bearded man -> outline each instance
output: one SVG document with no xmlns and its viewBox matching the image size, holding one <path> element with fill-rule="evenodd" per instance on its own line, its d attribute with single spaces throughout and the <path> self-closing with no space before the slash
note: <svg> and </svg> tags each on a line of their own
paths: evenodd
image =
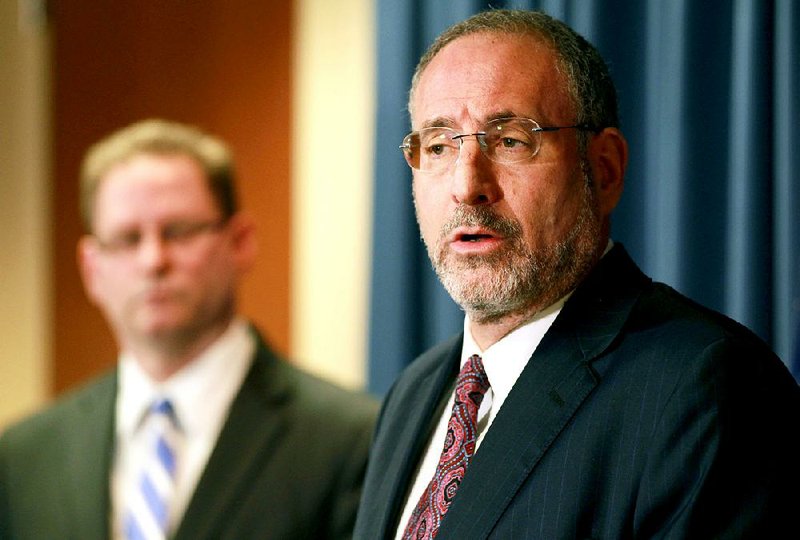
<svg viewBox="0 0 800 540">
<path fill-rule="evenodd" d="M 566 25 L 538 12 L 495 10 L 477 15 L 444 31 L 421 59 L 412 82 L 409 107 L 413 129 L 400 146 L 413 172 L 413 192 L 419 226 L 434 268 L 449 293 L 465 312 L 464 332 L 422 354 L 407 368 L 385 398 L 371 454 L 355 534 L 359 539 L 394 539 L 761 538 L 798 536 L 795 501 L 800 478 L 798 431 L 800 390 L 783 364 L 752 332 L 723 316 L 695 304 L 666 285 L 654 282 L 638 269 L 621 244 L 609 240 L 610 217 L 622 194 L 628 149 L 617 119 L 616 93 L 605 63 L 593 46 Z"/>
</svg>

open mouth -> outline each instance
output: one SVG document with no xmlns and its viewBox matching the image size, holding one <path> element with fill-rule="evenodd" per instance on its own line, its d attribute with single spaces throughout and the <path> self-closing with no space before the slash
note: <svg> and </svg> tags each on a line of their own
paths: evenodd
<svg viewBox="0 0 800 540">
<path fill-rule="evenodd" d="M 458 240 L 464 242 L 479 242 L 482 240 L 494 238 L 491 234 L 462 234 Z"/>
</svg>

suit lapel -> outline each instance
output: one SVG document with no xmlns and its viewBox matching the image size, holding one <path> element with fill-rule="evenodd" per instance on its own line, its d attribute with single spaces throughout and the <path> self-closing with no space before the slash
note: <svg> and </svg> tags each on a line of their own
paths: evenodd
<svg viewBox="0 0 800 540">
<path fill-rule="evenodd" d="M 646 279 L 627 256 L 622 247 L 618 246 L 608 254 L 570 299 L 526 366 L 494 421 L 473 460 L 439 532 L 438 539 L 486 538 L 524 481 L 532 472 L 548 449 L 600 381 L 590 362 L 609 347 L 621 330 Z"/>
<path fill-rule="evenodd" d="M 65 454 L 69 479 L 68 487 L 65 491 L 65 505 L 71 509 L 68 513 L 77 538 L 109 538 L 110 505 L 109 479 L 114 439 L 115 398 L 117 387 L 116 371 L 99 382 L 96 388 L 78 402 L 78 421 L 69 425 L 69 430 L 64 432 L 63 444 L 69 449 Z"/>
<path fill-rule="evenodd" d="M 373 451 L 376 461 L 369 466 L 379 473 L 367 475 L 380 486 L 365 487 L 365 492 L 370 492 L 370 497 L 362 500 L 362 515 L 378 522 L 365 528 L 370 531 L 380 531 L 374 538 L 392 538 L 403 508 L 407 492 L 413 480 L 416 469 L 436 421 L 438 417 L 435 412 L 458 371 L 458 363 L 462 339 L 460 335 L 432 349 L 417 360 L 415 367 L 422 367 L 423 374 L 409 378 L 418 385 L 400 386 L 393 388 L 391 396 L 387 396 L 387 403 L 391 402 L 391 409 L 381 413 L 388 424 L 381 426 L 381 432 L 391 436 L 375 442 L 382 447 Z"/>
<path fill-rule="evenodd" d="M 260 457 L 270 442 L 278 436 L 286 419 L 278 412 L 281 408 L 274 406 L 288 397 L 289 390 L 285 381 L 275 376 L 277 371 L 272 368 L 276 361 L 259 337 L 257 354 L 241 388 L 234 400 L 225 423 L 174 539 L 198 539 L 218 536 L 219 516 L 224 515 L 227 509 L 235 506 L 237 495 L 247 488 L 248 480 L 252 475 L 252 468 L 260 462 Z"/>
</svg>

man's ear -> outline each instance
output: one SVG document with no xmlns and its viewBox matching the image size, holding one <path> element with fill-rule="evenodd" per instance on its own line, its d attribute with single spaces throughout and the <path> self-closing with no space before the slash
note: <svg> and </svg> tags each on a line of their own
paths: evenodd
<svg viewBox="0 0 800 540">
<path fill-rule="evenodd" d="M 618 203 L 623 191 L 624 183 L 624 176 L 628 159 L 628 149 L 627 142 L 619 129 L 615 128 L 606 128 L 590 139 L 588 153 L 593 175 L 594 187 L 600 212 L 603 217 L 609 216 Z"/>
<path fill-rule="evenodd" d="M 85 235 L 80 238 L 77 247 L 77 259 L 78 267 L 87 296 L 93 303 L 97 303 L 99 296 L 99 284 L 97 279 L 100 249 L 95 238 L 89 235 Z"/>
<path fill-rule="evenodd" d="M 231 217 L 228 226 L 230 227 L 232 247 L 239 272 L 245 272 L 252 267 L 256 259 L 258 251 L 258 247 L 255 221 L 252 216 L 243 211 L 239 211 Z"/>
</svg>

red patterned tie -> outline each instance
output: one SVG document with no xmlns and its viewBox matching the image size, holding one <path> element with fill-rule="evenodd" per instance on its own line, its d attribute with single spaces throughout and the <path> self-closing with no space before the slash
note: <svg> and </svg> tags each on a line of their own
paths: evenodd
<svg viewBox="0 0 800 540">
<path fill-rule="evenodd" d="M 434 475 L 413 511 L 403 535 L 404 540 L 428 540 L 434 538 L 464 476 L 467 467 L 475 451 L 477 438 L 477 413 L 489 385 L 480 356 L 474 354 L 466 362 L 459 374 L 456 384 L 455 399 L 442 453 Z"/>
</svg>

